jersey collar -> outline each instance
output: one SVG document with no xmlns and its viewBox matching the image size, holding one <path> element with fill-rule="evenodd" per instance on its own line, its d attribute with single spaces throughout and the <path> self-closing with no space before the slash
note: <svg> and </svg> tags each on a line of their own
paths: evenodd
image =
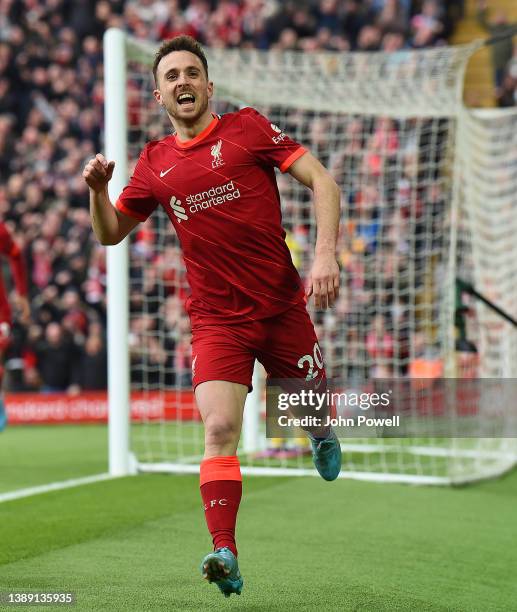
<svg viewBox="0 0 517 612">
<path fill-rule="evenodd" d="M 213 118 L 206 128 L 195 137 L 193 139 L 186 141 L 180 141 L 177 136 L 177 133 L 175 136 L 175 141 L 176 145 L 180 148 L 189 148 L 197 144 L 204 139 L 214 130 L 218 123 L 219 119 L 217 115 L 212 114 Z"/>
</svg>

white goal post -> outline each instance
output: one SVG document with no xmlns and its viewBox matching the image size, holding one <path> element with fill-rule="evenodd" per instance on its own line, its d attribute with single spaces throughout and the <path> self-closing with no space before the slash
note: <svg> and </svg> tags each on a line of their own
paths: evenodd
<svg viewBox="0 0 517 612">
<path fill-rule="evenodd" d="M 346 372 L 351 389 L 366 379 L 425 377 L 429 370 L 447 377 L 462 376 L 455 348 L 456 276 L 465 277 L 516 317 L 517 243 L 508 237 L 517 217 L 517 112 L 471 112 L 463 107 L 462 94 L 465 65 L 482 43 L 395 53 L 293 53 L 207 49 L 210 77 L 215 85 L 214 112 L 225 113 L 248 105 L 256 108 L 320 158 L 343 190 L 339 257 L 342 268 L 342 296 L 334 309 L 326 314 L 311 312 L 330 376 Z M 108 251 L 108 311 L 110 474 L 119 475 L 141 471 L 197 471 L 202 454 L 202 428 L 194 405 L 190 383 L 189 324 L 182 305 L 187 291 L 179 244 L 165 214 L 159 210 L 128 239 Z M 516 463 L 516 444 L 502 432 L 499 438 L 342 439 L 344 477 L 383 481 L 440 484 L 466 482 L 501 474 Z M 134 40 L 115 28 L 105 33 L 105 147 L 108 158 L 117 161 L 109 195 L 116 201 L 145 142 L 165 136 L 172 127 L 153 99 L 152 63 L 156 45 Z M 314 474 L 305 440 L 265 440 L 263 413 L 263 382 L 256 368 L 253 393 L 248 399 L 239 454 L 244 474 Z M 503 379 L 514 375 L 516 332 L 483 307 L 473 303 L 468 332 L 478 349 L 477 375 Z M 290 178 L 278 174 L 284 224 L 292 257 L 303 278 L 307 272 L 316 234 L 309 193 Z"/>
<path fill-rule="evenodd" d="M 114 476 L 126 475 L 130 472 L 129 451 L 130 377 L 128 339 L 129 330 L 128 293 L 128 238 L 107 250 L 107 308 L 108 328 L 107 332 L 108 362 L 109 473 Z M 105 142 L 106 158 L 116 161 L 112 179 L 109 184 L 110 197 L 114 201 L 128 182 L 128 164 L 127 139 L 118 136 L 127 133 L 126 60 L 126 45 L 124 32 L 117 29 L 111 29 L 105 34 L 104 73 L 105 101 Z"/>
</svg>

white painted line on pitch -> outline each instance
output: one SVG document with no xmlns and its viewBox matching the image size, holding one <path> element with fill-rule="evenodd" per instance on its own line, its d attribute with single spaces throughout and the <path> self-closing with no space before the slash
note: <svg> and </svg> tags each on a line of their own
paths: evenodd
<svg viewBox="0 0 517 612">
<path fill-rule="evenodd" d="M 74 487 L 115 478 L 109 474 L 105 473 L 106 474 L 101 474 L 58 482 L 22 489 L 0 494 L 0 503 L 13 500 L 58 490 L 61 490 Z"/>
<path fill-rule="evenodd" d="M 339 479 L 348 479 L 382 483 L 416 484 L 437 485 L 444 485 L 451 484 L 451 479 L 447 477 L 401 474 L 375 473 L 351 471 L 344 469 L 339 475 Z M 245 466 L 241 466 L 242 475 L 257 476 L 316 477 L 320 478 L 318 472 L 313 468 L 300 468 Z M 166 463 L 146 464 L 140 463 L 137 470 L 142 473 L 199 474 L 199 465 L 185 465 L 177 463 Z"/>
</svg>

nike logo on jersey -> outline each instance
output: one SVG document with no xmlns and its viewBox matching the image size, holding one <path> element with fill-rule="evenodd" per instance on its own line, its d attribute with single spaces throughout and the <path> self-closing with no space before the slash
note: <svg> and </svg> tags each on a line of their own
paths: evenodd
<svg viewBox="0 0 517 612">
<path fill-rule="evenodd" d="M 174 164 L 174 165 L 167 169 L 168 170 L 162 171 L 160 173 L 160 178 L 162 178 L 166 175 L 173 169 L 175 168 L 177 164 Z"/>
</svg>

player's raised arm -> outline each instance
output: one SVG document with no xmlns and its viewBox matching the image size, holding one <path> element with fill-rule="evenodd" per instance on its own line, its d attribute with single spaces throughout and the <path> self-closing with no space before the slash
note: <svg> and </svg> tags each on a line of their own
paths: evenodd
<svg viewBox="0 0 517 612">
<path fill-rule="evenodd" d="M 317 236 L 314 261 L 307 281 L 306 292 L 307 296 L 314 295 L 315 307 L 320 308 L 326 308 L 332 306 L 339 293 L 339 268 L 336 259 L 336 245 L 338 234 L 340 210 L 340 189 L 330 174 L 318 160 L 310 153 L 306 153 L 291 165 L 288 171 L 293 177 L 313 191 L 313 195 L 317 227 Z"/>
<path fill-rule="evenodd" d="M 102 245 L 114 245 L 122 241 L 127 235 L 140 221 L 120 212 L 111 203 L 108 192 L 108 183 L 113 173 L 115 162 L 108 162 L 103 155 L 99 153 L 85 165 L 83 176 L 89 188 L 90 196 L 90 211 L 93 231 Z"/>
</svg>

